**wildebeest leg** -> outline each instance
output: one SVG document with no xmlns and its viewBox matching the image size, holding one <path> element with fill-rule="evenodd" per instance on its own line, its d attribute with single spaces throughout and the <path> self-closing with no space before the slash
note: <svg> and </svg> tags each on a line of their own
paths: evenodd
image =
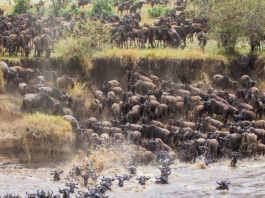
<svg viewBox="0 0 265 198">
<path fill-rule="evenodd" d="M 194 42 L 194 38 L 193 40 L 194 35 L 195 34 L 191 33 L 190 38 L 190 42 Z"/>
<path fill-rule="evenodd" d="M 49 58 L 50 56 L 50 51 L 52 50 L 47 50 L 47 52 L 46 57 Z"/>
<path fill-rule="evenodd" d="M 9 56 L 11 57 L 13 53 L 13 48 L 9 48 Z"/>
<path fill-rule="evenodd" d="M 134 46 L 138 46 L 137 45 L 135 37 L 133 40 L 134 44 Z"/>
<path fill-rule="evenodd" d="M 153 39 L 150 39 L 149 41 L 151 45 L 152 48 L 155 48 Z"/>
<path fill-rule="evenodd" d="M 184 45 L 186 48 L 186 37 L 183 38 Z"/>
<path fill-rule="evenodd" d="M 2 48 L 2 55 L 4 58 L 5 54 L 5 48 Z"/>
<path fill-rule="evenodd" d="M 3 56 L 4 49 L 4 45 L 2 43 L 0 46 L 0 55 Z"/>
<path fill-rule="evenodd" d="M 37 52 L 37 56 L 40 57 L 41 55 L 41 50 L 38 49 Z"/>
<path fill-rule="evenodd" d="M 227 122 L 228 118 L 229 118 L 229 115 L 226 111 L 226 114 L 225 112 L 223 118 L 224 116 L 224 123 L 226 126 Z"/>
<path fill-rule="evenodd" d="M 159 40 L 155 40 L 154 43 L 156 47 L 159 47 L 160 45 L 160 41 Z"/>
</svg>

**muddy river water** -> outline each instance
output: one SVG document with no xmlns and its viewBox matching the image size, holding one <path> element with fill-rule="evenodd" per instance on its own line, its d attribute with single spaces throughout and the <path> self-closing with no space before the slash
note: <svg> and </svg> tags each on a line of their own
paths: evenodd
<svg viewBox="0 0 265 198">
<path fill-rule="evenodd" d="M 159 176 L 160 172 L 158 168 L 154 166 L 137 167 L 137 176 L 143 175 L 153 177 L 148 181 L 147 181 L 145 186 L 140 186 L 134 176 L 130 182 L 126 182 L 123 188 L 118 187 L 116 180 L 114 183 L 112 189 L 107 195 L 114 198 L 150 198 L 193 197 L 265 197 L 265 157 L 261 157 L 257 159 L 245 159 L 239 162 L 236 168 L 230 167 L 228 161 L 220 161 L 206 166 L 201 162 L 193 163 L 195 164 L 184 163 L 177 161 L 171 167 L 171 171 L 172 173 L 169 178 L 169 184 L 165 185 L 154 184 L 155 176 Z M 18 164 L 7 163 L 1 159 L 0 164 L 0 195 L 6 193 L 23 193 L 27 192 L 32 193 L 42 189 L 48 190 L 52 190 L 56 195 L 58 188 L 66 188 L 64 186 L 66 174 L 62 174 L 63 181 L 57 182 L 52 181 L 52 178 L 49 174 L 52 168 L 26 168 Z M 229 191 L 221 191 L 215 190 L 216 186 L 216 180 L 230 180 L 231 182 Z M 119 175 L 123 174 L 126 170 L 126 169 L 118 167 L 113 167 L 103 171 L 102 175 L 109 176 L 114 176 L 116 172 Z M 65 170 L 66 173 L 70 166 L 71 165 L 65 164 L 59 166 Z M 81 185 L 80 190 L 85 190 Z"/>
</svg>

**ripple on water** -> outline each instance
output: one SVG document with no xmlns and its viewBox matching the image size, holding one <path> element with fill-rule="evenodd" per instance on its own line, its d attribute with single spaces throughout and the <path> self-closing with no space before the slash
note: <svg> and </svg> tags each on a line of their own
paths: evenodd
<svg viewBox="0 0 265 198">
<path fill-rule="evenodd" d="M 202 197 L 264 197 L 265 193 L 265 158 L 261 158 L 258 160 L 249 159 L 240 161 L 237 167 L 235 168 L 228 166 L 229 161 L 223 161 L 211 164 L 201 169 L 199 162 L 192 164 L 183 163 L 176 161 L 172 167 L 172 175 L 170 175 L 169 180 L 170 184 L 166 185 L 159 185 L 155 184 L 155 176 L 159 176 L 160 172 L 158 168 L 154 166 L 143 166 L 137 168 L 137 176 L 141 176 L 143 175 L 153 177 L 147 182 L 146 186 L 141 186 L 137 183 L 136 176 L 129 182 L 125 182 L 124 188 L 119 188 L 116 180 L 114 183 L 112 192 L 108 192 L 109 198 L 124 198 L 126 194 L 126 198 L 149 198 Z M 16 193 L 28 192 L 30 193 L 40 189 L 52 190 L 55 192 L 60 188 L 64 188 L 64 182 L 54 182 L 49 174 L 51 168 L 42 168 L 34 169 L 22 168 L 19 166 L 8 166 L 4 167 L 0 165 L 0 194 L 15 192 Z M 121 175 L 127 171 L 126 167 L 118 167 L 116 163 L 115 167 L 108 168 L 101 173 L 107 176 Z M 231 182 L 229 191 L 219 191 L 214 189 L 217 187 L 216 180 L 230 180 Z M 71 166 L 70 162 L 69 165 L 65 165 L 65 170 Z M 66 178 L 64 174 L 62 178 Z"/>
</svg>

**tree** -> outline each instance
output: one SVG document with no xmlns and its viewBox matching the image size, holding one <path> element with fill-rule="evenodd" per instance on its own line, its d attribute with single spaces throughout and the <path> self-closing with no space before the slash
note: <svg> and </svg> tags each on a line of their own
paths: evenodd
<svg viewBox="0 0 265 198">
<path fill-rule="evenodd" d="M 52 3 L 52 11 L 55 16 L 59 16 L 59 12 L 62 8 L 63 9 L 67 8 L 68 4 L 69 6 L 70 0 L 53 0 L 51 1 Z"/>
<path fill-rule="evenodd" d="M 20 14 L 27 13 L 29 11 L 30 7 L 30 0 L 14 0 L 13 4 L 10 1 L 9 3 L 13 5 L 13 7 L 12 13 L 15 14 Z"/>
<path fill-rule="evenodd" d="M 91 15 L 94 16 L 100 17 L 105 16 L 112 16 L 114 15 L 114 11 L 112 9 L 112 2 L 108 0 L 94 0 L 93 3 L 93 7 L 91 11 Z"/>
<path fill-rule="evenodd" d="M 227 53 L 233 53 L 239 37 L 245 37 L 252 38 L 254 34 L 259 36 L 258 37 L 264 33 L 265 27 L 264 13 L 265 7 L 265 0 L 224 0 L 220 1 L 214 0 L 195 0 L 199 10 L 207 16 L 209 20 L 211 28 L 211 31 L 215 32 L 218 36 L 222 45 Z"/>
</svg>

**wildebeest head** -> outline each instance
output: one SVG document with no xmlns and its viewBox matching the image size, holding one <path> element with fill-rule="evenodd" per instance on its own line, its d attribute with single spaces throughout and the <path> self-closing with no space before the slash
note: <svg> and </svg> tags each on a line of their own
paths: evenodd
<svg viewBox="0 0 265 198">
<path fill-rule="evenodd" d="M 216 182 L 219 186 L 215 189 L 220 190 L 229 190 L 229 187 L 230 181 L 216 181 Z"/>
<path fill-rule="evenodd" d="M 119 187 L 123 187 L 125 178 L 124 177 L 115 175 L 116 179 L 120 182 L 118 183 Z"/>
<path fill-rule="evenodd" d="M 29 198 L 37 198 L 38 197 L 37 193 L 35 193 L 29 194 L 27 191 L 26 193 L 26 197 Z"/>
<path fill-rule="evenodd" d="M 139 184 L 144 185 L 145 185 L 145 182 L 151 178 L 149 177 L 142 176 L 138 178 L 135 179 L 137 179 Z"/>
<path fill-rule="evenodd" d="M 59 193 L 63 194 L 63 198 L 70 198 L 70 190 L 68 189 L 61 189 L 63 190 L 59 189 Z"/>
<path fill-rule="evenodd" d="M 156 177 L 156 183 L 159 184 L 168 184 L 168 177 L 166 176 L 159 176 L 161 177 Z"/>
<path fill-rule="evenodd" d="M 253 87 L 254 87 L 257 82 L 258 81 L 255 81 L 251 80 L 250 82 L 250 86 Z"/>
<path fill-rule="evenodd" d="M 76 186 L 79 184 L 71 183 L 66 183 L 65 185 L 69 187 L 70 188 L 69 191 L 70 193 L 74 193 L 74 190 L 79 188 Z"/>
</svg>

